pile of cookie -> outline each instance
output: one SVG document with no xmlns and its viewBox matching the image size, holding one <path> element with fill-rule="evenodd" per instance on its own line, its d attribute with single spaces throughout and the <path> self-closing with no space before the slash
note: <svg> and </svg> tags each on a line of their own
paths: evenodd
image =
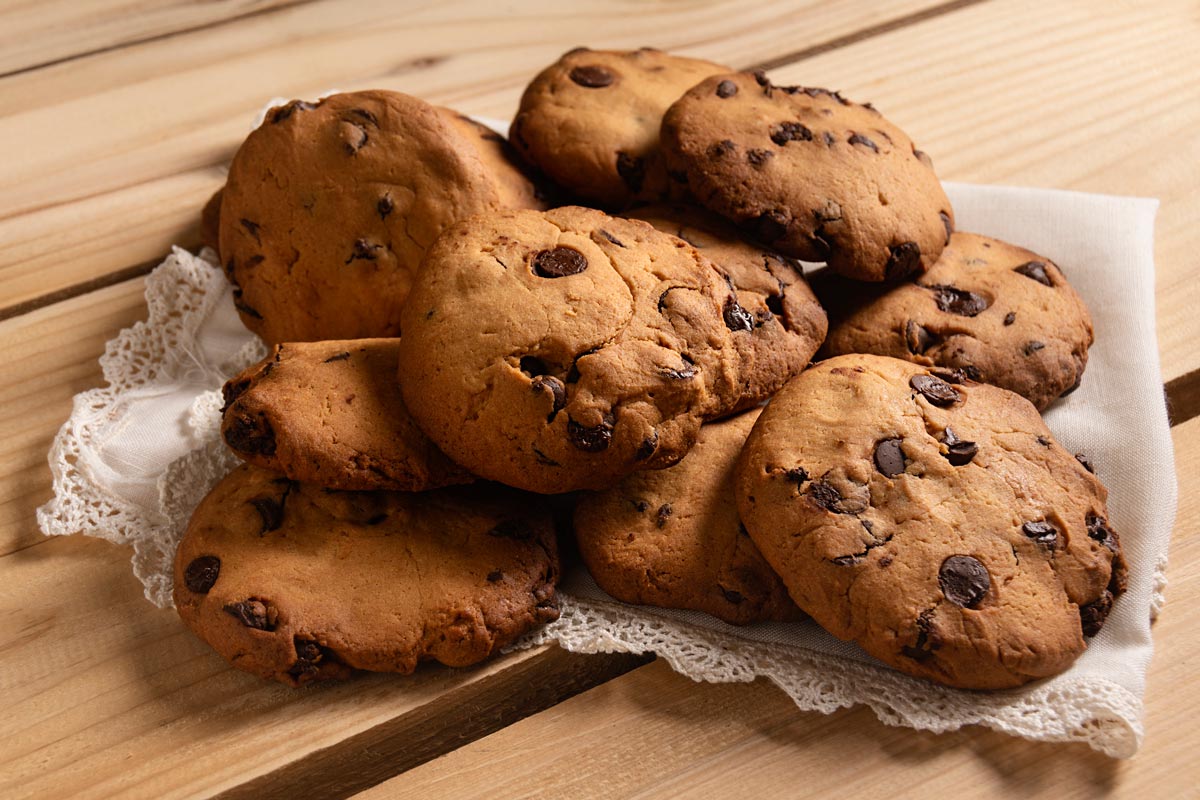
<svg viewBox="0 0 1200 800">
<path fill-rule="evenodd" d="M 903 672 L 961 688 L 1007 688 L 1066 670 L 1100 628 L 1125 583 L 1125 565 L 1092 464 L 1057 444 L 1038 412 L 1080 383 L 1093 335 L 1087 309 L 1052 261 L 1007 243 L 954 229 L 954 213 L 926 155 L 874 108 L 821 88 L 776 86 L 765 76 L 651 50 L 606 52 L 570 50 L 527 86 L 507 139 L 463 116 L 396 92 L 361 91 L 275 107 L 235 154 L 225 187 L 205 209 L 205 229 L 221 257 L 242 322 L 271 346 L 270 356 L 225 384 L 223 439 L 243 461 L 197 508 L 176 555 L 175 602 L 183 621 L 236 667 L 295 685 L 363 670 L 411 672 L 420 660 L 471 665 L 558 615 L 559 537 L 571 537 L 596 582 L 621 602 L 699 610 L 732 624 L 809 619 Z M 800 260 L 825 263 L 808 284 Z"/>
</svg>

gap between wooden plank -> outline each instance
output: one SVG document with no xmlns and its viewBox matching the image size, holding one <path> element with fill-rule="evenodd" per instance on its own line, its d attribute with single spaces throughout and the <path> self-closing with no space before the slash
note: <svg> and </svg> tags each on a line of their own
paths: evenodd
<svg viewBox="0 0 1200 800">
<path fill-rule="evenodd" d="M 505 697 L 505 704 L 485 704 L 478 702 L 476 686 L 449 692 L 411 714 L 398 717 L 215 796 L 224 800 L 312 797 L 346 798 L 463 746 L 653 661 L 653 654 L 614 653 L 583 655 L 553 647 L 544 657 L 554 662 L 549 668 L 543 660 L 532 666 L 527 662 L 497 675 L 487 686 L 488 698 Z M 545 674 L 553 675 L 553 684 L 542 680 Z"/>
<path fill-rule="evenodd" d="M 747 68 L 747 71 L 762 70 L 771 70 L 869 39 L 873 38 L 950 13 L 983 3 L 989 0 L 951 0 L 951 1 L 884 22 L 826 41 L 761 62 Z"/>
<path fill-rule="evenodd" d="M 108 46 L 95 48 L 77 53 L 52 59 L 5 72 L 0 72 L 0 79 L 23 74 L 88 57 L 150 42 L 165 40 L 177 36 L 219 27 L 232 23 L 281 11 L 316 2 L 318 0 L 293 0 L 282 4 L 254 10 L 212 21 L 148 36 L 133 39 Z"/>
<path fill-rule="evenodd" d="M 0 307 L 0 322 L 61 302 L 133 279 L 148 275 L 163 259 L 156 259 L 106 274 L 93 279 L 69 286 L 29 300 L 5 307 Z M 198 248 L 188 247 L 194 252 Z"/>
</svg>

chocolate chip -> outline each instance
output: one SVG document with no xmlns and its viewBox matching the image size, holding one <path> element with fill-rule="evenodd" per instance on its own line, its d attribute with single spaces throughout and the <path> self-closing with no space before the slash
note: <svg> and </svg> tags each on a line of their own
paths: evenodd
<svg viewBox="0 0 1200 800">
<path fill-rule="evenodd" d="M 245 303 L 240 301 L 240 290 L 234 289 L 234 303 L 235 309 L 245 315 L 262 321 L 263 317 L 259 311 Z"/>
<path fill-rule="evenodd" d="M 1048 448 L 1051 446 L 1051 440 L 1045 436 L 1040 435 L 1036 437 L 1037 443 L 1042 446 Z"/>
<path fill-rule="evenodd" d="M 887 477 L 895 477 L 905 471 L 907 460 L 902 448 L 902 438 L 890 438 L 878 442 L 875 447 L 873 456 L 876 469 Z"/>
<path fill-rule="evenodd" d="M 736 145 L 732 140 L 724 139 L 711 145 L 708 149 L 707 154 L 710 159 L 720 159 L 736 150 Z"/>
<path fill-rule="evenodd" d="M 738 90 L 737 84 L 730 80 L 726 79 L 720 81 L 716 88 L 716 92 L 717 96 L 723 99 L 731 97 L 737 94 Z"/>
<path fill-rule="evenodd" d="M 763 241 L 768 242 L 777 240 L 785 235 L 791 218 L 785 211 L 776 209 L 764 213 L 748 222 L 748 226 L 753 236 Z"/>
<path fill-rule="evenodd" d="M 948 213 L 940 210 L 939 214 L 944 226 L 946 235 L 945 240 L 945 244 L 948 245 L 951 239 L 953 231 L 953 224 Z"/>
<path fill-rule="evenodd" d="M 975 442 L 959 439 L 952 429 L 947 426 L 942 440 L 947 446 L 947 452 L 945 456 L 952 466 L 962 466 L 970 463 L 978 452 L 978 448 Z"/>
<path fill-rule="evenodd" d="M 795 467 L 786 471 L 785 475 L 787 479 L 799 486 L 810 479 L 806 470 L 801 467 Z"/>
<path fill-rule="evenodd" d="M 324 659 L 324 652 L 318 644 L 309 640 L 303 640 L 298 638 L 294 638 L 294 644 L 297 655 L 297 660 L 288 670 L 288 674 L 297 679 L 306 676 L 311 677 L 319 672 L 318 663 Z"/>
<path fill-rule="evenodd" d="M 568 75 L 574 83 L 586 88 L 602 88 L 611 85 L 615 79 L 614 74 L 605 67 L 598 65 L 581 65 L 573 68 Z"/>
<path fill-rule="evenodd" d="M 261 244 L 261 240 L 259 231 L 261 226 L 259 224 L 248 219 L 244 218 L 240 219 L 240 223 L 253 237 L 257 243 Z"/>
<path fill-rule="evenodd" d="M 837 140 L 831 132 L 826 131 L 822 134 L 824 142 L 827 146 L 831 147 L 835 145 Z"/>
<path fill-rule="evenodd" d="M 586 452 L 594 453 L 603 451 L 610 446 L 614 424 L 613 416 L 609 413 L 598 425 L 591 427 L 583 426 L 573 420 L 568 420 L 567 433 L 569 441 L 577 448 Z"/>
<path fill-rule="evenodd" d="M 756 149 L 751 149 L 747 151 L 747 159 L 750 164 L 757 168 L 763 167 L 767 161 L 774 157 L 774 153 L 768 150 Z"/>
<path fill-rule="evenodd" d="M 694 366 L 694 362 L 685 355 L 681 357 L 683 363 L 681 367 L 677 369 L 672 368 L 662 369 L 661 374 L 673 380 L 685 380 L 693 378 L 696 373 Z"/>
<path fill-rule="evenodd" d="M 889 257 L 885 267 L 885 275 L 888 280 L 895 280 L 907 276 L 919 268 L 921 252 L 918 243 L 908 241 L 890 248 Z"/>
<path fill-rule="evenodd" d="M 638 500 L 633 503 L 634 507 L 637 512 L 642 513 L 648 510 L 649 506 L 648 502 L 644 500 Z"/>
<path fill-rule="evenodd" d="M 247 600 L 228 604 L 223 607 L 224 611 L 238 619 L 241 623 L 247 627 L 259 630 L 268 631 L 274 630 L 275 624 L 274 615 L 265 603 L 256 599 Z"/>
<path fill-rule="evenodd" d="M 391 214 L 394 209 L 394 203 L 389 195 L 385 195 L 377 201 L 376 208 L 377 212 L 382 220 L 387 218 Z"/>
<path fill-rule="evenodd" d="M 283 106 L 274 110 L 271 116 L 271 123 L 276 124 L 289 118 L 296 110 L 311 110 L 316 108 L 317 104 L 299 100 L 294 100 Z"/>
<path fill-rule="evenodd" d="M 974 317 L 989 307 L 990 301 L 983 296 L 951 286 L 941 285 L 925 287 L 932 291 L 938 308 L 943 311 L 966 317 Z"/>
<path fill-rule="evenodd" d="M 730 590 L 720 586 L 718 587 L 726 600 L 732 604 L 739 604 L 743 602 L 745 598 L 742 594 L 734 590 Z"/>
<path fill-rule="evenodd" d="M 1024 355 L 1029 356 L 1038 351 L 1044 349 L 1045 344 L 1039 341 L 1029 341 L 1024 347 Z"/>
<path fill-rule="evenodd" d="M 519 361 L 519 366 L 522 372 L 532 378 L 539 376 L 547 375 L 549 372 L 547 365 L 540 358 L 530 355 L 522 357 Z"/>
<path fill-rule="evenodd" d="M 501 580 L 503 576 L 502 570 L 497 569 L 490 572 L 486 577 L 486 578 L 489 583 L 493 583 L 497 582 Z"/>
<path fill-rule="evenodd" d="M 551 412 L 548 417 L 548 422 L 552 421 L 557 412 L 565 406 L 566 394 L 565 384 L 555 376 L 540 374 L 531 380 L 531 390 L 535 393 L 539 394 L 544 391 L 549 391 L 553 399 Z"/>
<path fill-rule="evenodd" d="M 1093 464 L 1087 456 L 1082 453 L 1076 453 L 1074 456 L 1077 461 L 1090 473 L 1095 474 L 1095 469 Z"/>
<path fill-rule="evenodd" d="M 346 360 L 350 358 L 350 354 L 347 350 L 324 359 L 322 363 L 329 363 Z"/>
<path fill-rule="evenodd" d="M 487 535 L 494 537 L 520 541 L 529 540 L 533 535 L 533 531 L 524 520 L 506 520 L 501 522 L 488 531 Z"/>
<path fill-rule="evenodd" d="M 774 126 L 770 129 L 770 139 L 777 145 L 782 146 L 791 141 L 811 141 L 813 137 L 812 131 L 801 123 L 788 121 Z"/>
<path fill-rule="evenodd" d="M 231 420 L 223 427 L 224 438 L 231 448 L 242 453 L 267 456 L 274 455 L 276 448 L 275 435 L 271 424 L 262 413 L 252 414 L 241 413 L 233 415 Z"/>
<path fill-rule="evenodd" d="M 861 501 L 851 498 L 844 498 L 838 490 L 823 479 L 810 482 L 808 490 L 806 494 L 815 504 L 831 512 L 841 514 L 856 514 L 866 509 Z"/>
<path fill-rule="evenodd" d="M 382 249 L 382 245 L 372 243 L 365 239 L 360 238 L 355 241 L 353 247 L 351 255 L 345 260 L 344 264 L 349 264 L 356 260 L 375 260 L 377 256 L 377 251 Z"/>
<path fill-rule="evenodd" d="M 926 660 L 931 656 L 933 651 L 941 647 L 943 640 L 936 630 L 933 619 L 934 610 L 928 609 L 919 615 L 916 623 L 917 629 L 917 639 L 915 645 L 907 645 L 902 648 L 902 654 L 909 658 L 918 661 Z"/>
<path fill-rule="evenodd" d="M 862 556 L 859 554 L 852 554 L 848 555 L 831 558 L 831 563 L 832 563 L 838 566 L 851 566 L 857 564 L 862 560 Z"/>
<path fill-rule="evenodd" d="M 1119 551 L 1119 540 L 1116 534 L 1108 527 L 1107 520 L 1095 514 L 1087 514 L 1086 519 L 1086 525 L 1088 536 L 1094 540 L 1104 545 L 1114 552 Z"/>
<path fill-rule="evenodd" d="M 1013 324 L 1015 320 L 1016 316 L 1015 312 L 1008 312 L 1005 316 L 1003 322 L 1004 326 L 1009 326 Z"/>
<path fill-rule="evenodd" d="M 965 383 L 969 380 L 976 380 L 978 377 L 978 370 L 971 366 L 963 368 L 957 368 L 950 370 L 939 370 L 931 369 L 929 373 L 951 384 L 961 385 Z"/>
<path fill-rule="evenodd" d="M 251 379 L 244 379 L 237 381 L 231 380 L 226 382 L 222 388 L 222 393 L 224 404 L 220 411 L 222 415 L 227 411 L 238 398 L 248 390 L 252 383 Z"/>
<path fill-rule="evenodd" d="M 261 497 L 249 501 L 259 514 L 262 524 L 260 535 L 276 530 L 281 526 L 283 519 L 283 504 L 273 498 Z"/>
<path fill-rule="evenodd" d="M 371 112 L 365 109 L 359 108 L 350 109 L 350 113 L 363 119 L 375 126 L 378 127 L 378 121 L 375 115 Z"/>
<path fill-rule="evenodd" d="M 672 506 L 668 503 L 660 506 L 656 512 L 656 526 L 660 529 L 664 528 L 668 520 L 672 514 Z"/>
<path fill-rule="evenodd" d="M 726 326 L 730 331 L 749 331 L 754 329 L 754 321 L 752 315 L 743 308 L 733 296 L 729 296 L 725 302 L 722 315 Z"/>
<path fill-rule="evenodd" d="M 616 169 L 618 174 L 633 193 L 640 192 L 644 182 L 645 172 L 645 166 L 644 159 L 622 152 L 617 152 Z"/>
<path fill-rule="evenodd" d="M 548 456 L 536 447 L 531 447 L 535 456 L 535 460 L 540 464 L 547 466 L 556 467 L 560 466 L 560 463 Z"/>
<path fill-rule="evenodd" d="M 974 557 L 965 555 L 952 555 L 944 560 L 939 571 L 939 585 L 946 599 L 964 608 L 975 608 L 990 589 L 990 576 L 983 564 Z"/>
<path fill-rule="evenodd" d="M 566 385 L 576 383 L 580 380 L 580 373 L 578 368 L 578 364 L 581 359 L 598 351 L 600 348 L 596 347 L 579 354 L 573 359 L 572 364 L 568 371 L 565 381 Z M 660 297 L 660 310 L 662 301 Z"/>
<path fill-rule="evenodd" d="M 939 343 L 942 339 L 911 319 L 906 322 L 905 334 L 906 344 L 909 351 L 914 354 L 923 354 L 931 347 Z"/>
<path fill-rule="evenodd" d="M 926 398 L 933 405 L 944 407 L 954 404 L 959 398 L 958 392 L 946 381 L 928 374 L 916 374 L 910 380 L 910 386 Z"/>
<path fill-rule="evenodd" d="M 932 168 L 932 161 L 928 154 L 914 147 L 912 151 L 914 157 L 926 166 Z"/>
<path fill-rule="evenodd" d="M 598 232 L 602 237 L 611 243 L 623 248 L 627 247 L 622 241 L 606 230 L 600 229 Z"/>
<path fill-rule="evenodd" d="M 1052 287 L 1053 283 L 1046 270 L 1046 264 L 1038 261 L 1031 261 L 1014 268 L 1014 271 L 1024 276 L 1034 280 L 1048 287 Z"/>
<path fill-rule="evenodd" d="M 1059 533 L 1058 529 L 1050 523 L 1045 521 L 1033 521 L 1022 524 L 1022 531 L 1026 537 L 1034 540 L 1040 544 L 1047 546 L 1051 549 L 1055 548 Z"/>
<path fill-rule="evenodd" d="M 859 144 L 869 148 L 874 152 L 878 152 L 878 148 L 874 142 L 867 137 L 857 133 L 852 133 L 848 139 L 848 143 L 852 145 Z"/>
<path fill-rule="evenodd" d="M 573 248 L 560 246 L 553 249 L 540 251 L 533 258 L 532 265 L 534 274 L 546 278 L 558 278 L 580 273 L 588 268 L 588 260 L 583 254 Z"/>
<path fill-rule="evenodd" d="M 1106 589 L 1098 599 L 1079 608 L 1082 633 L 1087 637 L 1094 637 L 1100 632 L 1110 612 L 1114 599 L 1113 594 Z"/>
<path fill-rule="evenodd" d="M 654 454 L 657 449 L 659 437 L 657 431 L 653 431 L 651 436 L 644 439 L 639 445 L 634 457 L 634 461 L 644 461 Z"/>
<path fill-rule="evenodd" d="M 769 311 L 775 316 L 780 317 L 784 317 L 783 295 L 772 293 L 766 296 L 765 303 Z"/>
<path fill-rule="evenodd" d="M 200 556 L 190 562 L 184 571 L 184 582 L 187 589 L 194 593 L 205 594 L 209 592 L 219 577 L 221 562 L 217 556 Z"/>
</svg>

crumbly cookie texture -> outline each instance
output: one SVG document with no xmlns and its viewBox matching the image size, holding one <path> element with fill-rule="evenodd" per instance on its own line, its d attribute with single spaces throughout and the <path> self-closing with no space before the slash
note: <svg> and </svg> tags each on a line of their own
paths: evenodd
<svg viewBox="0 0 1200 800">
<path fill-rule="evenodd" d="M 496 144 L 467 129 L 454 113 L 396 92 L 364 91 L 330 96 L 316 103 L 294 101 L 269 111 L 262 125 L 250 134 L 233 159 L 220 210 L 220 251 L 243 323 L 269 343 L 391 336 L 399 334 L 400 313 L 415 272 L 427 248 L 442 231 L 457 220 L 511 203 L 537 203 L 532 188 L 514 166 L 504 164 Z"/>
<path fill-rule="evenodd" d="M 294 481 L 312 482 L 331 489 L 420 491 L 474 481 L 474 477 L 448 459 L 419 429 L 402 402 L 396 369 L 400 340 L 392 338 L 289 343 L 276 345 L 266 359 L 240 373 L 225 384 L 222 434 L 227 444 L 246 462 L 283 473 Z"/>
<path fill-rule="evenodd" d="M 535 77 L 525 91 L 510 129 L 510 140 L 528 160 L 577 197 L 610 208 L 620 208 L 635 199 L 663 200 L 671 188 L 659 148 L 659 130 L 663 114 L 685 91 L 708 75 L 729 72 L 729 68 L 715 63 L 673 55 L 647 48 L 630 51 L 597 51 L 577 47 Z"/>
<path fill-rule="evenodd" d="M 737 499 L 747 530 L 799 606 L 836 637 L 858 642 L 866 651 L 903 672 L 956 687 L 986 689 L 1012 687 L 1066 670 L 1099 630 L 1125 584 L 1126 571 L 1119 540 L 1107 518 L 1105 490 L 1084 459 L 1060 447 L 1029 402 L 1009 391 L 891 358 L 857 354 L 824 360 L 789 383 L 763 412 L 748 439 L 737 468 Z"/>
<path fill-rule="evenodd" d="M 749 408 L 776 392 L 789 379 L 807 366 L 826 334 L 828 324 L 826 314 L 805 279 L 800 264 L 773 251 L 746 242 L 729 222 L 699 207 L 680 204 L 659 204 L 633 209 L 626 216 L 646 221 L 661 231 L 677 236 L 695 247 L 722 272 L 734 290 L 738 304 L 749 314 L 741 321 L 755 335 L 735 337 L 745 381 L 742 390 L 745 400 L 738 409 Z"/>
<path fill-rule="evenodd" d="M 276 473 L 243 464 L 226 477 L 197 507 L 177 552 L 174 571 L 176 607 L 185 624 L 236 668 L 292 685 L 348 676 L 353 670 L 411 673 L 421 660 L 432 659 L 451 666 L 466 666 L 481 661 L 535 626 L 558 618 L 555 586 L 559 572 L 556 544 L 549 513 L 522 495 L 496 486 L 447 489 L 417 494 L 396 492 L 338 492 L 290 481 Z"/>
<path fill-rule="evenodd" d="M 573 523 L 583 561 L 599 585 L 612 596 L 627 603 L 703 611 L 735 625 L 769 620 L 794 621 L 804 616 L 790 599 L 782 582 L 763 558 L 739 521 L 734 497 L 733 470 L 743 444 L 760 411 L 756 408 L 737 416 L 702 426 L 696 445 L 681 462 L 668 469 L 633 473 L 611 490 L 580 496 Z"/>
<path fill-rule="evenodd" d="M 775 86 L 764 76 L 739 73 L 711 76 L 686 92 L 664 115 L 660 138 L 671 176 L 685 183 L 699 203 L 743 226 L 750 235 L 785 254 L 811 261 L 825 261 L 838 273 L 861 281 L 895 280 L 933 265 L 953 229 L 953 211 L 927 155 L 916 149 L 909 137 L 872 107 L 851 102 L 836 92 L 816 88 Z"/>
<path fill-rule="evenodd" d="M 1094 337 L 1089 311 L 1054 262 L 1020 247 L 980 235 L 956 232 L 930 271 L 911 282 L 878 288 L 826 275 L 813 283 L 833 320 L 822 354 L 829 356 L 857 352 L 891 356 L 923 365 L 961 369 L 972 379 L 997 385 L 1022 395 L 1040 410 L 1079 385 Z"/>
<path fill-rule="evenodd" d="M 746 376 L 738 338 L 757 335 L 750 316 L 718 270 L 693 247 L 638 220 L 615 218 L 589 208 L 564 207 L 545 212 L 515 211 L 475 217 L 453 228 L 432 247 L 404 312 L 400 362 L 404 401 L 421 428 L 447 455 L 477 475 L 543 493 L 607 488 L 632 471 L 665 467 L 678 461 L 694 443 L 701 421 L 724 415 L 746 402 L 742 387 L 767 383 Z"/>
</svg>

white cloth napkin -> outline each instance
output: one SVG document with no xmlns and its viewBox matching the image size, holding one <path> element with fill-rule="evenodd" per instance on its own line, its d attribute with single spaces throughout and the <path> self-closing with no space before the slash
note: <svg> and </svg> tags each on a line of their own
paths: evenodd
<svg viewBox="0 0 1200 800">
<path fill-rule="evenodd" d="M 1141 744 L 1145 676 L 1152 649 L 1150 622 L 1161 602 L 1162 576 L 1176 506 L 1176 482 L 1155 337 L 1153 231 L 1157 201 L 1044 190 L 947 184 L 960 229 L 995 236 L 1041 253 L 1060 265 L 1092 311 L 1097 336 L 1081 386 L 1046 412 L 1046 421 L 1064 447 L 1088 454 L 1110 492 L 1110 519 L 1121 538 L 1130 567 L 1128 592 L 1118 600 L 1103 630 L 1069 672 L 1015 691 L 984 693 L 949 689 L 901 675 L 812 624 L 763 623 L 739 629 L 702 614 L 628 606 L 608 598 L 582 569 L 565 577 L 562 619 L 525 639 L 525 645 L 553 640 L 574 651 L 653 651 L 689 677 L 712 681 L 748 681 L 764 675 L 782 687 L 801 708 L 828 711 L 858 703 L 870 705 L 884 722 L 941 732 L 976 723 L 1032 739 L 1084 741 L 1110 755 L 1128 758 Z M 233 309 L 229 287 L 209 250 L 197 257 L 177 248 L 147 279 L 148 318 L 110 342 L 101 361 L 108 386 L 81 393 L 50 454 L 56 497 L 37 512 L 46 535 L 81 532 L 134 546 L 133 567 L 152 603 L 170 605 L 171 561 L 178 538 L 195 504 L 235 461 L 219 440 L 219 389 L 224 380 L 265 353 L 261 343 L 242 327 Z"/>
</svg>

